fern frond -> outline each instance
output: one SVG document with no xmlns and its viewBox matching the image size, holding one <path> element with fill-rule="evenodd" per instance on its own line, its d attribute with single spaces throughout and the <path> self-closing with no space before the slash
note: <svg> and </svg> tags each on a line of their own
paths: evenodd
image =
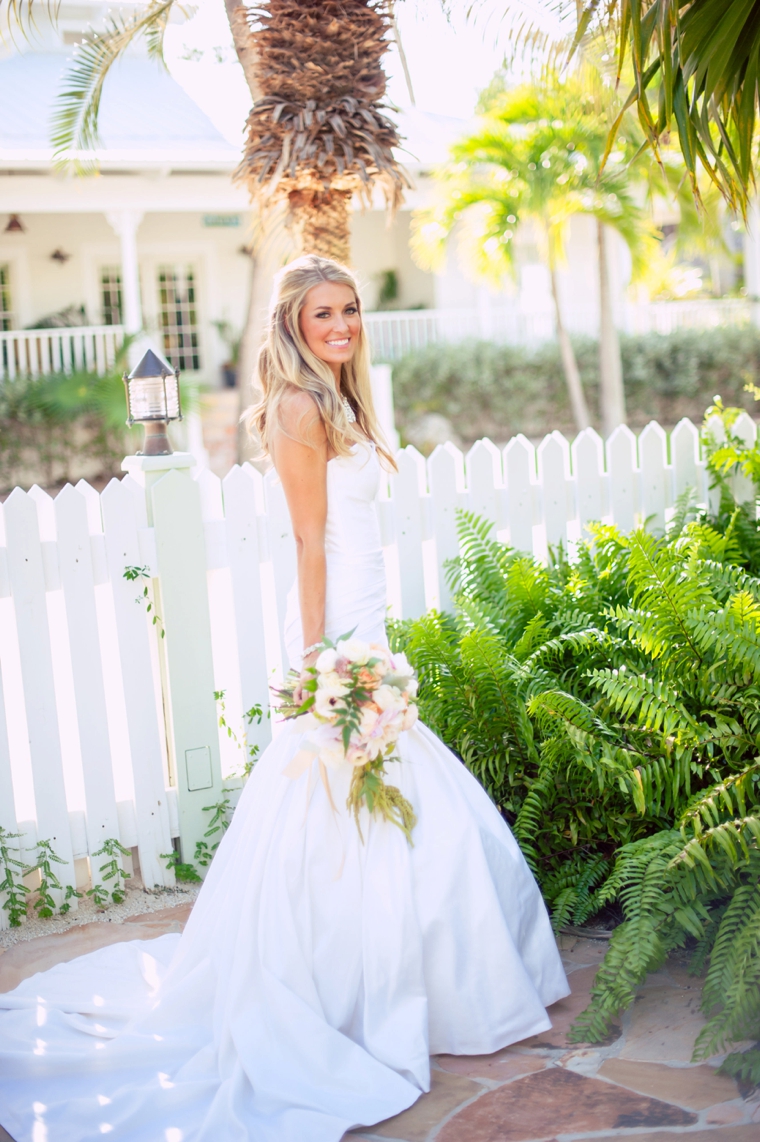
<svg viewBox="0 0 760 1142">
<path fill-rule="evenodd" d="M 729 775 L 722 781 L 715 783 L 692 800 L 682 813 L 678 825 L 682 835 L 686 839 L 689 832 L 698 837 L 702 834 L 704 825 L 708 828 L 718 825 L 726 814 L 732 816 L 737 813 L 743 816 L 747 814 L 747 795 L 752 793 L 753 779 L 760 774 L 760 761 L 745 767 L 741 772 Z"/>
<path fill-rule="evenodd" d="M 701 608 L 690 615 L 688 621 L 694 641 L 703 657 L 710 653 L 720 660 L 724 660 L 733 667 L 760 677 L 760 624 L 754 610 L 758 606 L 747 592 L 733 596 L 725 610 L 708 607 Z"/>
<path fill-rule="evenodd" d="M 599 669 L 588 672 L 587 677 L 593 686 L 599 689 L 613 708 L 623 717 L 648 730 L 668 737 L 678 735 L 684 742 L 697 741 L 700 727 L 685 707 L 678 693 L 665 683 L 649 676 L 637 675 L 623 668 L 619 670 Z"/>
<path fill-rule="evenodd" d="M 692 638 L 687 621 L 688 614 L 712 603 L 709 591 L 698 575 L 690 574 L 688 566 L 666 543 L 643 531 L 637 531 L 630 536 L 629 582 L 633 602 L 641 620 L 636 631 L 637 642 L 650 657 L 682 660 L 683 652 L 690 654 L 692 663 L 702 659 L 698 648 Z"/>
</svg>

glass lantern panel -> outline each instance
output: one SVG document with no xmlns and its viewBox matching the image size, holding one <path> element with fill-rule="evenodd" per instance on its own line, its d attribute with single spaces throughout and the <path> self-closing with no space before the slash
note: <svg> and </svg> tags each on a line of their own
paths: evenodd
<svg viewBox="0 0 760 1142">
<path fill-rule="evenodd" d="M 178 378 L 174 374 L 170 374 L 165 379 L 166 405 L 167 419 L 178 419 L 180 416 L 180 407 L 179 384 Z"/>
<path fill-rule="evenodd" d="M 129 394 L 130 414 L 134 420 L 168 419 L 171 414 L 168 412 L 163 379 L 160 377 L 136 378 L 129 383 Z M 173 375 L 170 379 L 177 386 Z"/>
</svg>

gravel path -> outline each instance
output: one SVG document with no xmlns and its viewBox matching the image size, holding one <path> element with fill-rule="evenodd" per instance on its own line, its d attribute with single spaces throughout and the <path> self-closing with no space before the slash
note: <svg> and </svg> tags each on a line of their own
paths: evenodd
<svg viewBox="0 0 760 1142">
<path fill-rule="evenodd" d="M 92 900 L 86 897 L 78 901 L 78 908 L 62 916 L 58 915 L 43 919 L 30 915 L 19 928 L 0 930 L 0 949 L 6 949 L 18 943 L 44 936 L 56 935 L 71 928 L 94 922 L 120 923 L 129 917 L 162 910 L 173 906 L 195 901 L 201 886 L 197 884 L 179 885 L 173 888 L 144 889 L 138 881 L 127 885 L 125 900 L 119 904 L 112 904 L 105 909 L 99 909 Z"/>
</svg>

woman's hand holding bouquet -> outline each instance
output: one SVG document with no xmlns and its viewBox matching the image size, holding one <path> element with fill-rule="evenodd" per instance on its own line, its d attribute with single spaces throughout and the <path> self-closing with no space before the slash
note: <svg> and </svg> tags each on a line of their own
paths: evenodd
<svg viewBox="0 0 760 1142">
<path fill-rule="evenodd" d="M 307 745 L 323 765 L 333 769 L 349 764 L 353 771 L 347 805 L 353 812 L 360 832 L 359 815 L 362 804 L 366 803 L 370 814 L 376 812 L 401 828 L 410 841 L 416 818 L 412 807 L 395 786 L 384 784 L 385 762 L 399 760 L 395 752 L 400 734 L 413 726 L 417 718 L 416 696 L 418 683 L 404 654 L 394 654 L 385 646 L 367 643 L 346 635 L 333 644 L 326 638 L 314 665 L 305 667 L 301 673 L 290 672 L 283 688 L 276 692 L 280 700 L 279 710 L 285 719 L 297 719 L 297 727 L 309 735 Z"/>
</svg>

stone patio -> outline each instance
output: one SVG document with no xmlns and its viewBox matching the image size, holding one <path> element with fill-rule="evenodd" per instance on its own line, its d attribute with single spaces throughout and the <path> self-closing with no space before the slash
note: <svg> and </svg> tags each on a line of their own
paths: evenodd
<svg viewBox="0 0 760 1142">
<path fill-rule="evenodd" d="M 648 981 L 605 1045 L 588 1046 L 568 1044 L 567 1033 L 576 1015 L 586 1006 L 595 971 L 606 950 L 604 941 L 564 936 L 560 944 L 573 994 L 550 1009 L 553 1029 L 486 1057 L 436 1056 L 432 1061 L 432 1089 L 408 1111 L 373 1128 L 352 1132 L 343 1142 L 565 1142 L 625 1138 L 627 1142 L 665 1142 L 683 1137 L 691 1142 L 760 1142 L 760 1091 L 743 1098 L 734 1080 L 716 1073 L 717 1060 L 695 1066 L 690 1063 L 693 1042 L 704 1020 L 699 1010 L 700 983 L 687 974 L 684 964 L 675 960 Z M 0 991 L 7 991 L 32 974 L 107 944 L 135 938 L 146 939 L 182 929 L 192 905 L 188 903 L 113 923 L 92 923 L 18 944 L 0 954 Z M 0 1127 L 0 1142 L 14 1141 Z"/>
</svg>

